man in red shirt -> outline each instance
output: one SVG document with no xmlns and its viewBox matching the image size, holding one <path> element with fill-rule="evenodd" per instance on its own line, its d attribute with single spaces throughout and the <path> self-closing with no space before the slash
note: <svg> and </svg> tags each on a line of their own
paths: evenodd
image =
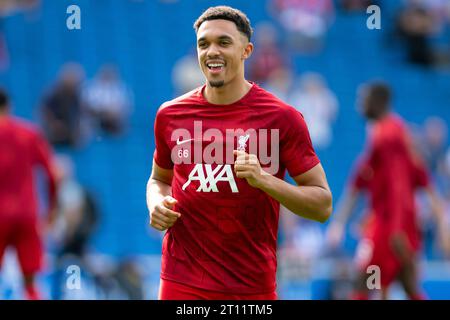
<svg viewBox="0 0 450 320">
<path fill-rule="evenodd" d="M 362 88 L 362 111 L 371 124 L 368 141 L 368 147 L 358 164 L 350 185 L 339 205 L 335 220 L 330 224 L 328 236 L 331 243 L 335 246 L 341 241 L 345 224 L 353 210 L 360 193 L 366 190 L 370 197 L 369 215 L 364 226 L 363 236 L 356 253 L 356 264 L 360 273 L 354 298 L 364 299 L 368 297 L 367 277 L 371 275 L 367 268 L 371 266 L 379 266 L 382 299 L 388 298 L 388 287 L 398 277 L 410 299 L 423 299 L 418 286 L 416 257 L 421 243 L 415 205 L 415 192 L 420 188 L 425 189 L 436 217 L 442 249 L 448 251 L 449 241 L 443 209 L 430 183 L 428 174 L 421 160 L 415 151 L 407 128 L 402 119 L 390 111 L 390 89 L 383 83 L 375 83 Z"/>
<path fill-rule="evenodd" d="M 207 9 L 195 23 L 199 63 L 207 84 L 160 106 L 155 121 L 155 135 L 156 145 L 152 173 L 147 186 L 147 199 L 151 226 L 161 231 L 167 230 L 163 238 L 160 299 L 276 299 L 276 246 L 280 203 L 297 215 L 322 222 L 326 221 L 331 214 L 332 198 L 324 171 L 312 147 L 307 127 L 300 113 L 254 83 L 248 82 L 244 76 L 244 63 L 254 49 L 250 40 L 252 32 L 249 20 L 240 10 L 222 6 Z M 283 180 L 286 169 L 299 186 L 291 185 Z"/>
<path fill-rule="evenodd" d="M 9 115 L 9 104 L 7 94 L 0 89 L 0 265 L 6 248 L 10 246 L 15 248 L 24 278 L 24 285 L 27 299 L 40 299 L 34 281 L 36 272 L 40 269 L 42 261 L 42 245 L 39 234 L 37 197 L 33 175 L 33 169 L 38 166 L 43 168 L 48 178 L 49 213 L 47 217 L 49 226 L 54 220 L 56 203 L 56 180 L 52 165 L 50 148 L 45 140 L 32 125 Z"/>
</svg>

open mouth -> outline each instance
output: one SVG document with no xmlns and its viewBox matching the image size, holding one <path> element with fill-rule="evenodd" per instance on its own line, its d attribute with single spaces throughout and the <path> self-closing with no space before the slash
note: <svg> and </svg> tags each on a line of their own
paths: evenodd
<svg viewBox="0 0 450 320">
<path fill-rule="evenodd" d="M 219 73 L 224 69 L 225 65 L 223 62 L 209 62 L 211 63 L 207 63 L 206 65 L 211 72 L 214 73 Z"/>
</svg>

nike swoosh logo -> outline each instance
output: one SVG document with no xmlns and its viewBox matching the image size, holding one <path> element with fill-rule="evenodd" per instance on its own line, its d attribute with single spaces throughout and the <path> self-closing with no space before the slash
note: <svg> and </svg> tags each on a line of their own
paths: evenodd
<svg viewBox="0 0 450 320">
<path fill-rule="evenodd" d="M 180 140 L 179 141 L 179 137 L 176 142 L 177 145 L 180 145 L 188 142 L 193 140 L 195 139 Z"/>
</svg>

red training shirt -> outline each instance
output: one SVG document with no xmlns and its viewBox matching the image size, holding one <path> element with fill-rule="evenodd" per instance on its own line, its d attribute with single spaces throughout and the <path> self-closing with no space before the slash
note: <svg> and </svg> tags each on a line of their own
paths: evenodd
<svg viewBox="0 0 450 320">
<path fill-rule="evenodd" d="M 44 170 L 48 178 L 49 186 L 49 205 L 51 210 L 56 207 L 56 179 L 51 167 L 51 150 L 46 141 L 32 125 L 22 120 L 10 116 L 6 116 L 0 119 L 0 217 L 16 217 L 20 215 L 23 218 L 35 219 L 37 214 L 38 205 L 33 174 L 33 169 L 37 166 L 41 166 Z"/>
<path fill-rule="evenodd" d="M 276 255 L 279 203 L 264 192 L 249 185 L 245 179 L 236 178 L 233 165 L 235 158 L 231 152 L 240 146 L 248 153 L 255 153 L 265 169 L 271 168 L 273 174 L 282 180 L 286 170 L 294 177 L 306 172 L 318 164 L 319 160 L 313 149 L 306 124 L 301 114 L 295 109 L 253 83 L 249 92 L 237 102 L 227 105 L 210 104 L 203 96 L 205 85 L 162 105 L 158 111 L 155 121 L 155 137 L 156 147 L 154 158 L 157 165 L 166 169 L 173 169 L 172 196 L 178 201 L 173 210 L 181 212 L 181 217 L 166 233 L 163 240 L 161 278 L 178 282 L 202 289 L 235 294 L 254 294 L 272 292 L 276 289 Z M 229 132 L 241 128 L 241 132 L 234 134 Z M 266 153 L 273 157 L 267 161 Z"/>
<path fill-rule="evenodd" d="M 417 222 L 415 203 L 415 191 L 420 187 L 426 187 L 429 183 L 429 177 L 425 168 L 420 160 L 414 155 L 408 130 L 400 116 L 393 114 L 389 114 L 382 119 L 376 122 L 371 129 L 368 141 L 368 150 L 359 162 L 352 184 L 358 190 L 368 189 L 370 197 L 370 205 L 375 224 L 390 234 L 401 231 L 406 233 L 412 241 L 414 248 L 418 246 L 420 237 Z"/>
</svg>

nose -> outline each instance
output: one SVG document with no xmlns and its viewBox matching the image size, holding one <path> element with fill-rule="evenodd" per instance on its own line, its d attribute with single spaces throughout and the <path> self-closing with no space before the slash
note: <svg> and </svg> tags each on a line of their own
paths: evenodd
<svg viewBox="0 0 450 320">
<path fill-rule="evenodd" d="M 220 55 L 220 51 L 219 46 L 213 43 L 208 47 L 207 53 L 207 57 L 210 58 L 216 57 Z"/>
</svg>

